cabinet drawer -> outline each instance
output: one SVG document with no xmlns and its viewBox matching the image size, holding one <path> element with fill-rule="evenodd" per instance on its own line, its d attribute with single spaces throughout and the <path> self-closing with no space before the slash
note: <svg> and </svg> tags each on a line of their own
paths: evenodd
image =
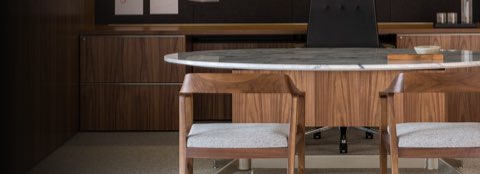
<svg viewBox="0 0 480 174">
<path fill-rule="evenodd" d="M 80 107 L 81 111 L 80 118 L 81 130 L 86 131 L 103 130 L 101 131 L 120 130 L 178 130 L 178 95 L 181 85 L 145 85 L 141 84 L 137 85 L 107 84 L 87 84 L 81 86 L 80 96 L 81 95 Z"/>
<path fill-rule="evenodd" d="M 120 82 L 127 83 L 131 82 L 135 83 L 142 82 L 182 82 L 185 74 L 185 66 L 172 64 L 164 62 L 164 55 L 169 53 L 182 52 L 186 51 L 186 40 L 184 36 L 86 36 L 82 38 L 81 49 L 80 71 L 81 77 L 81 82 Z"/>
</svg>

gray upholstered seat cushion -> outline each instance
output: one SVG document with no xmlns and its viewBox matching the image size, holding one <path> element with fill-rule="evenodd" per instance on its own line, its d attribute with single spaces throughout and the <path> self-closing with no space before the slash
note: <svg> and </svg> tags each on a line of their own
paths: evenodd
<svg viewBox="0 0 480 174">
<path fill-rule="evenodd" d="M 257 148 L 288 147 L 288 143 L 289 124 L 252 124 L 230 123 L 213 123 L 211 124 L 193 124 L 188 137 L 187 147 L 221 148 Z"/>
<path fill-rule="evenodd" d="M 460 122 L 456 123 L 452 122 L 446 123 L 438 123 L 431 122 L 427 123 L 405 123 L 397 124 L 397 133 L 398 137 L 399 147 L 409 147 L 432 148 L 443 148 L 466 147 L 480 147 L 480 123 L 468 122 Z"/>
</svg>

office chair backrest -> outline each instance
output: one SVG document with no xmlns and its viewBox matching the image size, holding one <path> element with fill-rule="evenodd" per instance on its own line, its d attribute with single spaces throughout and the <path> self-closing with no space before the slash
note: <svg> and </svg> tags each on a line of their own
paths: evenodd
<svg viewBox="0 0 480 174">
<path fill-rule="evenodd" d="M 307 47 L 379 47 L 377 26 L 375 8 L 375 0 L 311 0 L 310 7 L 310 12 L 308 28 L 307 43 Z"/>
</svg>

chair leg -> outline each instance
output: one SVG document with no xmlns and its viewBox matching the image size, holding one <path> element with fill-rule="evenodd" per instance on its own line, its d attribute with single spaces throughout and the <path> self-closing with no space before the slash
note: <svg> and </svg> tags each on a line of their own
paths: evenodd
<svg viewBox="0 0 480 174">
<path fill-rule="evenodd" d="M 193 160 L 192 158 L 188 158 L 180 157 L 179 164 L 179 174 L 193 174 Z"/>
<path fill-rule="evenodd" d="M 391 148 L 390 152 L 391 162 L 391 174 L 399 174 L 398 159 L 398 151 L 392 150 Z"/>
<path fill-rule="evenodd" d="M 381 140 L 380 147 L 379 157 L 380 159 L 380 173 L 383 174 L 387 174 L 387 150 L 385 146 L 385 145 L 381 139 L 380 142 Z"/>
<path fill-rule="evenodd" d="M 295 148 L 289 148 L 288 162 L 287 171 L 288 174 L 294 174 L 295 172 Z"/>
<path fill-rule="evenodd" d="M 302 136 L 298 145 L 298 174 L 302 174 L 304 173 L 305 165 L 305 136 Z"/>
</svg>

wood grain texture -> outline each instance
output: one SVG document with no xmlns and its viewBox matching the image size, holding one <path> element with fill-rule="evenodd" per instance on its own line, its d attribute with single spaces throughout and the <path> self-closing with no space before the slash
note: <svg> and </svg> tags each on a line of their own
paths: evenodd
<svg viewBox="0 0 480 174">
<path fill-rule="evenodd" d="M 401 118 L 397 118 L 397 122 L 444 122 L 447 120 L 445 114 L 445 94 L 438 93 L 434 93 L 430 94 L 404 94 L 403 97 L 404 98 L 403 105 L 404 109 L 403 110 L 403 114 L 399 112 Z"/>
<path fill-rule="evenodd" d="M 317 71 L 265 71 L 235 70 L 234 73 L 281 73 L 288 74 L 296 84 L 299 89 L 306 92 L 306 125 L 311 127 L 322 126 L 380 126 L 380 101 L 377 94 L 387 88 L 390 83 L 400 71 L 331 72 Z M 287 101 L 292 100 L 288 96 L 263 94 L 261 95 L 250 94 L 246 95 L 233 95 L 233 122 L 256 122 L 285 121 L 290 110 L 286 105 Z M 418 121 L 445 121 L 444 94 L 407 94 L 409 95 L 395 97 L 395 101 L 398 115 L 397 122 Z M 410 114 L 416 114 L 416 117 Z"/>
<path fill-rule="evenodd" d="M 239 93 L 274 93 L 298 95 L 304 95 L 293 83 L 289 76 L 281 74 L 230 74 L 208 73 L 193 73 L 186 75 L 180 93 L 182 94 L 205 93 L 230 93 L 234 94 Z"/>
<path fill-rule="evenodd" d="M 231 120 L 232 116 L 232 112 L 231 107 L 232 101 L 231 94 L 194 94 L 194 101 L 195 105 L 194 106 L 195 120 L 200 121 L 207 121 L 218 120 L 220 121 Z M 193 73 L 230 73 L 233 71 L 229 69 L 219 69 L 209 68 L 195 67 L 191 67 Z"/>
<path fill-rule="evenodd" d="M 184 36 L 123 36 L 86 36 L 82 37 L 82 46 L 84 47 L 81 60 L 81 81 L 84 82 L 178 82 L 182 82 L 184 76 L 186 71 L 185 66 L 172 64 L 164 62 L 163 57 L 166 54 L 186 51 L 186 40 Z"/>
<path fill-rule="evenodd" d="M 288 155 L 287 148 L 255 148 L 246 149 L 242 148 L 234 149 L 225 149 L 199 148 L 188 148 L 187 151 L 188 156 L 194 158 L 211 158 L 215 159 L 215 158 L 219 159 L 224 158 L 235 158 L 233 159 L 242 158 L 284 158 Z"/>
<path fill-rule="evenodd" d="M 397 35 L 397 48 L 412 48 L 418 45 L 437 45 L 442 47 L 442 49 L 452 49 L 471 50 L 480 51 L 480 34 L 476 33 L 477 34 L 425 34 L 424 35 L 420 34 L 401 34 Z"/>
<path fill-rule="evenodd" d="M 195 42 L 193 45 L 193 49 L 194 51 L 201 50 L 215 50 L 236 49 L 244 49 L 265 48 L 294 48 L 297 46 L 303 45 L 301 43 L 281 42 L 263 42 L 259 41 L 255 42 L 251 41 L 243 42 L 237 41 L 239 42 L 226 41 L 228 42 Z"/>
<path fill-rule="evenodd" d="M 476 93 L 477 94 L 469 93 L 454 93 L 452 94 L 446 94 L 445 99 L 446 109 L 446 113 L 448 121 L 455 122 L 467 121 L 476 122 L 480 122 L 480 107 L 478 107 L 480 103 L 480 94 Z M 480 73 L 480 67 L 473 67 L 471 68 L 461 68 L 447 69 L 446 72 L 475 72 Z"/>
<path fill-rule="evenodd" d="M 435 44 L 440 46 L 445 49 L 468 49 L 476 51 L 480 51 L 480 35 L 476 33 L 474 34 L 453 34 L 431 35 L 402 34 L 397 36 L 397 48 L 412 48 L 416 45 L 430 45 Z M 480 94 L 455 93 L 453 94 L 445 94 L 445 117 L 445 121 L 472 121 L 476 122 L 480 121 L 480 107 L 477 106 L 480 102 Z M 473 67 L 471 68 L 460 68 L 446 69 L 446 72 L 480 72 L 480 67 Z"/>
<path fill-rule="evenodd" d="M 394 93 L 425 93 L 438 92 L 442 93 L 459 92 L 480 92 L 480 74 L 473 72 L 449 72 L 447 73 L 403 73 L 398 76 L 396 81 L 392 82 L 398 90 L 393 90 Z"/>
<path fill-rule="evenodd" d="M 195 106 L 194 104 L 195 121 L 228 121 L 232 119 L 232 112 L 231 107 L 232 101 L 231 94 L 194 94 L 194 100 Z"/>
<path fill-rule="evenodd" d="M 192 95 L 179 95 L 179 174 L 192 174 L 193 172 L 193 159 L 188 157 L 187 154 L 187 140 L 193 121 L 193 104 Z"/>
<path fill-rule="evenodd" d="M 398 72 L 391 71 L 375 72 L 318 72 L 315 74 L 316 90 L 316 100 L 315 104 L 316 108 L 316 112 L 315 125 L 341 126 L 376 126 L 379 114 L 380 114 L 378 98 L 378 91 L 383 90 L 388 83 Z"/>
<path fill-rule="evenodd" d="M 181 85 L 136 85 L 102 84 L 93 84 L 91 85 L 85 84 L 81 86 L 81 106 L 80 127 L 82 131 L 129 130 L 178 130 L 178 92 Z"/>
<path fill-rule="evenodd" d="M 298 150 L 299 155 L 303 155 L 303 146 L 298 143 L 304 143 L 305 130 L 304 112 L 304 92 L 299 91 L 287 74 L 255 74 L 251 73 L 235 74 L 201 73 L 196 74 L 194 73 L 186 75 L 180 91 L 180 120 L 179 148 L 180 150 L 180 173 L 187 173 L 191 169 L 187 163 L 190 158 L 277 158 L 279 157 L 288 158 L 288 167 L 287 169 L 289 174 L 294 174 L 294 169 L 295 155 Z M 276 93 L 281 94 L 287 94 L 293 99 L 285 106 L 292 110 L 284 120 L 278 120 L 272 123 L 290 123 L 290 128 L 288 137 L 288 146 L 283 148 L 271 147 L 273 148 L 227 148 L 205 147 L 199 148 L 191 147 L 187 147 L 188 138 L 187 133 L 191 128 L 193 120 L 192 95 L 199 93 L 218 93 L 245 94 L 272 94 Z M 299 160 L 299 172 L 303 173 L 304 160 Z M 279 109 L 284 106 L 275 108 Z M 299 159 L 305 158 L 303 156 Z"/>
<path fill-rule="evenodd" d="M 160 36 L 144 35 L 129 36 L 121 35 L 88 35 L 82 37 L 80 66 L 81 76 L 81 130 L 100 130 L 104 131 L 111 130 L 178 130 L 178 124 L 178 104 L 176 96 L 180 85 L 186 72 L 185 66 L 167 63 L 163 61 L 163 56 L 170 53 L 183 52 L 190 48 L 185 36 L 175 35 Z M 132 85 L 127 83 L 137 83 Z"/>
<path fill-rule="evenodd" d="M 380 169 L 380 173 L 383 174 L 387 174 L 387 169 L 388 155 L 387 157 L 388 152 L 387 148 L 390 147 L 387 145 L 388 141 L 386 140 L 386 136 L 388 132 L 387 128 L 388 126 L 387 114 L 388 114 L 387 106 L 388 106 L 387 96 L 385 95 L 381 95 L 380 98 L 381 106 L 381 110 L 379 130 L 378 134 L 380 135 L 379 159 Z"/>
<path fill-rule="evenodd" d="M 8 114 L 4 114 L 6 118 L 7 135 L 6 142 L 7 147 L 6 152 L 6 173 L 19 174 L 26 172 L 78 132 L 78 93 L 79 41 L 78 36 L 79 32 L 93 25 L 94 21 L 90 13 L 93 9 L 93 0 L 80 1 L 76 0 L 47 0 L 41 1 L 31 0 L 5 1 L 7 21 L 5 34 L 8 55 L 7 59 L 8 65 L 6 65 L 8 82 L 4 82 L 8 87 L 8 93 L 7 106 Z"/>
<path fill-rule="evenodd" d="M 388 54 L 387 56 L 387 60 L 412 60 L 416 61 L 429 60 L 444 60 L 444 58 L 443 54 Z"/>
<path fill-rule="evenodd" d="M 382 102 L 381 134 L 380 161 L 382 173 L 386 173 L 386 149 L 389 149 L 392 164 L 391 173 L 394 174 L 399 172 L 398 165 L 398 158 L 476 158 L 480 157 L 480 147 L 447 147 L 443 148 L 401 147 L 398 146 L 397 125 L 398 110 L 395 106 L 394 97 L 399 94 L 426 93 L 441 93 L 464 92 L 475 92 L 477 95 L 480 91 L 480 75 L 475 72 L 451 72 L 447 73 L 401 73 L 391 82 L 390 87 L 380 94 Z M 405 112 L 405 115 L 418 117 L 423 119 L 416 121 L 434 122 L 435 116 L 431 119 L 428 113 L 422 112 Z M 445 114 L 445 108 L 449 109 L 449 106 L 445 106 L 445 103 L 441 103 L 440 108 L 436 108 L 436 106 L 430 106 L 434 114 L 442 114 L 434 112 L 443 111 Z M 462 96 L 454 99 L 467 99 L 466 96 Z M 429 102 L 434 103 L 444 97 L 442 96 L 436 100 Z M 450 121 L 443 115 L 443 120 L 436 121 Z M 410 104 L 405 103 L 404 106 L 415 105 L 419 103 Z M 389 131 L 387 133 L 387 121 L 388 120 Z"/>
<path fill-rule="evenodd" d="M 254 94 L 235 94 L 233 97 L 232 107 L 233 105 L 232 120 L 234 122 L 287 122 L 291 111 L 288 104 L 292 99 L 289 95 L 275 94 L 262 94 L 258 95 Z M 305 100 L 305 108 L 306 121 L 307 126 L 313 126 L 315 108 L 313 104 L 315 98 L 314 91 L 315 93 L 313 80 L 314 74 L 309 72 L 301 71 L 260 71 L 240 70 L 236 70 L 232 73 L 280 73 L 289 75 L 290 77 L 298 88 L 306 93 Z"/>
<path fill-rule="evenodd" d="M 231 94 L 212 94 L 208 95 L 204 94 L 195 94 L 194 101 L 195 105 L 194 106 L 195 120 L 232 120 L 232 98 Z M 297 43 L 289 43 L 285 42 L 281 43 L 276 42 L 272 43 L 268 42 L 248 42 L 230 41 L 225 42 L 193 42 L 193 51 L 213 50 L 232 49 L 239 49 L 262 48 L 293 48 Z M 216 69 L 212 68 L 192 67 L 192 73 L 230 73 L 233 71 L 229 69 Z"/>
<path fill-rule="evenodd" d="M 470 148 L 400 148 L 399 151 L 399 157 L 404 158 L 478 158 L 480 155 L 480 148 L 476 147 L 472 147 Z"/>
</svg>

